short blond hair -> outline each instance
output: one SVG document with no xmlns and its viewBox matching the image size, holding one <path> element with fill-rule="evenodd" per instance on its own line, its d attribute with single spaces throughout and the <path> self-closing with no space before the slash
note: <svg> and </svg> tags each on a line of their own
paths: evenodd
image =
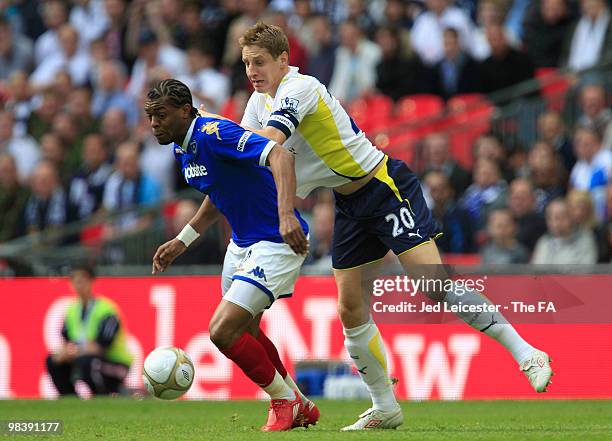
<svg viewBox="0 0 612 441">
<path fill-rule="evenodd" d="M 242 49 L 246 46 L 254 45 L 267 50 L 275 60 L 283 52 L 287 52 L 289 55 L 289 45 L 288 38 L 280 27 L 274 25 L 270 25 L 260 21 L 250 28 L 240 37 L 239 42 L 241 49 Z"/>
</svg>

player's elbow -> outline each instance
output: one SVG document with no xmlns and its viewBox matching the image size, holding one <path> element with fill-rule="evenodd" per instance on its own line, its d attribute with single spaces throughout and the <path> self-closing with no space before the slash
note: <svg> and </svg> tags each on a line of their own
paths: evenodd
<svg viewBox="0 0 612 441">
<path fill-rule="evenodd" d="M 269 165 L 274 166 L 272 165 L 279 164 L 287 164 L 294 168 L 294 159 L 293 155 L 284 148 L 277 144 L 271 149 L 269 156 L 268 154 L 268 159 Z"/>
</svg>

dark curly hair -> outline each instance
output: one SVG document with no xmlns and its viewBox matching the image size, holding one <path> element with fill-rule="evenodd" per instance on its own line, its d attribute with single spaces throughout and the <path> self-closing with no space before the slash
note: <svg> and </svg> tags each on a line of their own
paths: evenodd
<svg viewBox="0 0 612 441">
<path fill-rule="evenodd" d="M 188 87 L 183 83 L 175 79 L 168 79 L 157 82 L 153 85 L 148 92 L 147 95 L 148 100 L 153 101 L 160 101 L 164 98 L 166 103 L 178 108 L 186 104 L 190 104 L 192 107 L 192 113 L 195 117 L 197 114 L 197 109 L 193 105 L 192 95 Z"/>
</svg>

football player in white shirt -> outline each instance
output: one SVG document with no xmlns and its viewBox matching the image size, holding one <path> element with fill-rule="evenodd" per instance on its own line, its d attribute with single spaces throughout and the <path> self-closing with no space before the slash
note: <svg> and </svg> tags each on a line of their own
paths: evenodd
<svg viewBox="0 0 612 441">
<path fill-rule="evenodd" d="M 379 331 L 370 314 L 372 283 L 381 261 L 390 249 L 397 255 L 405 271 L 413 278 L 446 278 L 438 250 L 433 239 L 440 233 L 425 203 L 417 177 L 403 162 L 390 158 L 373 146 L 339 103 L 316 78 L 300 74 L 296 68 L 289 65 L 289 47 L 287 38 L 280 28 L 259 22 L 245 32 L 239 40 L 247 75 L 255 90 L 249 100 L 241 125 L 282 145 L 294 154 L 297 182 L 297 195 L 304 198 L 316 187 L 333 187 L 337 207 L 334 231 L 332 259 L 339 297 L 339 315 L 344 329 L 345 345 L 372 397 L 373 406 L 362 414 L 355 423 L 341 430 L 396 428 L 403 423 L 402 411 L 395 397 L 388 375 L 385 351 Z M 552 375 L 548 355 L 534 348 L 523 339 L 501 314 L 487 314 L 459 312 L 458 316 L 473 327 L 497 340 L 511 352 L 537 392 L 544 391 Z M 491 303 L 478 292 L 451 289 L 446 292 L 429 292 L 428 297 L 451 305 Z"/>
</svg>

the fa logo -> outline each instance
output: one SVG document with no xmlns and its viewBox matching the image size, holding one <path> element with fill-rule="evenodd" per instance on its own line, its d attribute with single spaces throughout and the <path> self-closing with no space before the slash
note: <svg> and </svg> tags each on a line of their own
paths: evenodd
<svg viewBox="0 0 612 441">
<path fill-rule="evenodd" d="M 252 274 L 256 277 L 265 280 L 267 283 L 267 280 L 265 274 L 264 269 L 258 266 L 257 266 L 251 270 L 246 273 L 251 274 Z"/>
<path fill-rule="evenodd" d="M 222 140 L 219 133 L 219 126 L 218 128 L 219 123 L 218 121 L 214 122 L 210 121 L 203 125 L 200 131 L 205 133 L 208 135 L 212 135 L 212 134 L 216 135 L 216 136 L 218 140 Z"/>
<path fill-rule="evenodd" d="M 293 113 L 297 113 L 297 109 L 299 102 L 299 100 L 294 98 L 285 97 L 282 101 L 282 106 L 280 107 L 284 110 L 287 110 Z"/>
</svg>

